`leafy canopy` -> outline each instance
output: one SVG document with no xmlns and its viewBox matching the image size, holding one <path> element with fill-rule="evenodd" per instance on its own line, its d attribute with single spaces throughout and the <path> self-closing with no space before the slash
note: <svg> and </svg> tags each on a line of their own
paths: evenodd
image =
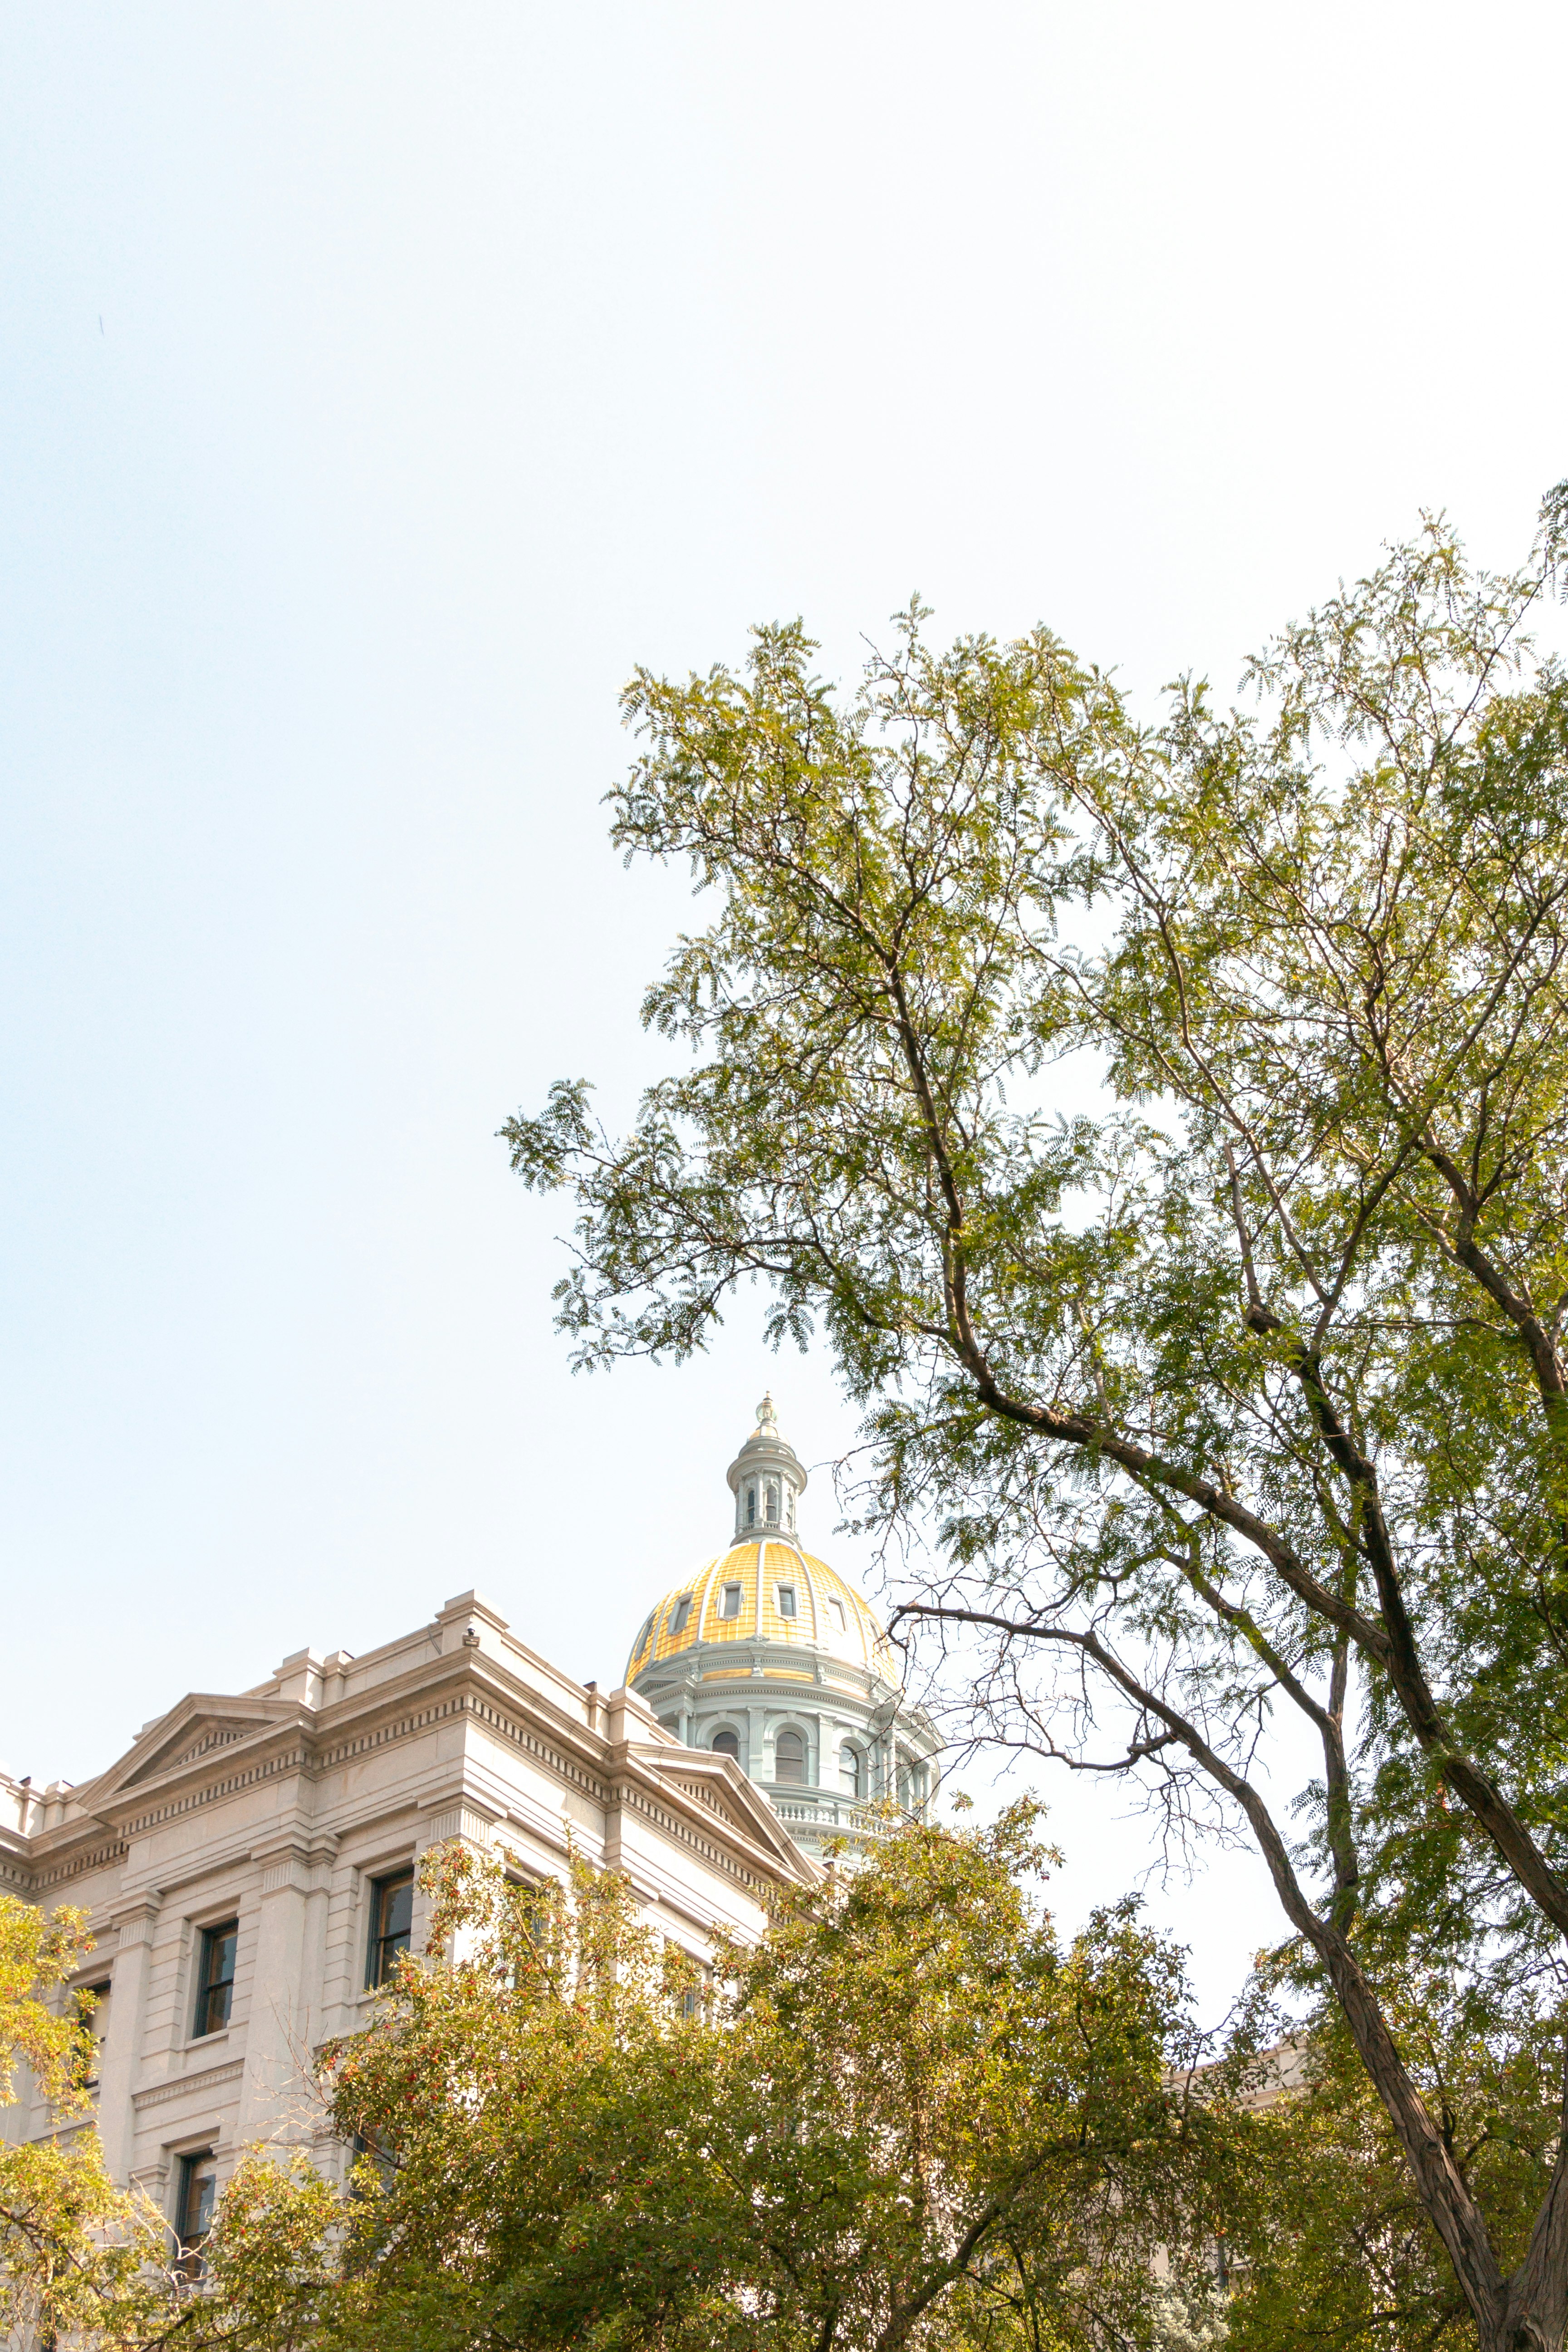
<svg viewBox="0 0 1568 2352">
<path fill-rule="evenodd" d="M 1188 680 L 1152 728 L 1048 632 L 931 648 L 914 608 L 848 697 L 821 679 L 799 626 L 759 629 L 744 672 L 633 679 L 625 706 L 645 748 L 614 797 L 614 836 L 630 856 L 688 859 L 713 919 L 678 944 L 644 1013 L 692 1058 L 650 1091 L 628 1136 L 606 1136 L 577 1082 L 505 1129 L 521 1175 L 576 1197 L 575 1259 L 559 1299 L 583 1362 L 700 1348 L 739 1283 L 767 1286 L 771 1337 L 824 1335 L 868 1430 L 867 1518 L 935 1541 L 942 1564 L 909 1592 L 902 1621 L 933 1633 L 972 1727 L 1075 1764 L 1139 1775 L 1173 1832 L 1244 1827 L 1262 1849 L 1288 1919 L 1337 2003 L 1485 2344 L 1563 2343 L 1568 2310 L 1568 2167 L 1557 2167 L 1523 2244 L 1492 2223 L 1419 2083 L 1388 1989 L 1410 1968 L 1437 1971 L 1523 2042 L 1562 2016 L 1556 1962 L 1568 1918 L 1561 1732 L 1568 1694 L 1568 679 L 1528 634 L 1563 556 L 1568 487 L 1548 498 L 1532 558 L 1513 574 L 1479 572 L 1439 520 L 1271 644 L 1248 670 L 1257 708 L 1231 711 Z M 1310 1741 L 1321 1762 L 1288 1828 L 1267 1803 L 1253 1760 L 1288 1726 L 1276 1770 Z M 1072 1109 L 1086 1067 L 1105 1081 L 1093 1109 Z"/>
<path fill-rule="evenodd" d="M 1178 1959 L 1123 1912 L 1105 1915 L 1064 1949 L 1026 1889 L 1047 1861 L 1022 1805 L 989 1831 L 892 1830 L 858 1873 L 790 1896 L 761 1940 L 721 1948 L 711 1980 L 639 1921 L 628 1884 L 578 1864 L 566 1887 L 523 1888 L 459 1848 L 436 1861 L 432 1962 L 405 1962 L 393 1996 L 368 2032 L 324 2054 L 333 2119 L 369 2150 L 279 2334 L 276 2308 L 255 2340 L 335 2352 L 504 2352 L 502 2347 L 886 2352 L 897 2347 L 1059 2347 L 1149 2340 L 1159 2305 L 1154 2250 L 1166 2244 L 1178 2273 L 1245 2173 L 1245 2134 L 1220 2077 L 1192 2084 L 1193 2040 Z M 243 2280 L 230 2296 L 236 2342 L 247 2338 Z M 293 2226 L 296 2190 L 274 2186 L 280 2230 Z"/>
<path fill-rule="evenodd" d="M 53 2126 L 50 2136 L 28 2141 L 0 2140 L 0 2335 L 22 2341 L 81 2338 L 111 2347 L 153 2342 L 175 2311 L 162 2263 L 167 2233 L 145 2204 L 117 2189 L 108 2175 L 95 2129 L 82 2125 L 90 2108 L 94 2054 L 91 1996 L 72 1996 L 68 1989 L 94 1948 L 83 1911 L 64 1906 L 48 1914 L 17 1898 L 0 1895 L 0 2107 L 16 2103 L 22 2067 Z"/>
</svg>

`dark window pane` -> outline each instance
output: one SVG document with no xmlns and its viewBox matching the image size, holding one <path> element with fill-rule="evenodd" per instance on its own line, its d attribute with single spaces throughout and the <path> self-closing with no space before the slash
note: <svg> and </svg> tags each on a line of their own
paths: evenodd
<svg viewBox="0 0 1568 2352">
<path fill-rule="evenodd" d="M 713 1751 L 739 1761 L 740 1753 L 738 1738 L 734 1730 L 723 1729 L 715 1735 L 712 1744 Z"/>
<path fill-rule="evenodd" d="M 777 1598 L 779 1612 L 782 1617 L 794 1618 L 796 1614 L 796 1599 L 795 1588 L 791 1585 L 782 1585 L 778 1588 Z"/>
<path fill-rule="evenodd" d="M 194 2031 L 197 2038 L 224 2029 L 230 2018 L 237 1938 L 237 1924 L 232 1921 L 203 1931 L 198 1972 L 198 1993 Z"/>
<path fill-rule="evenodd" d="M 202 2276 L 205 2268 L 199 2250 L 212 2225 L 216 2196 L 216 2166 L 211 2150 L 182 2158 L 179 2206 L 175 2225 L 182 2251 L 178 2267 L 183 2275 L 193 2280 Z"/>
<path fill-rule="evenodd" d="M 800 1733 L 785 1730 L 777 1735 L 774 1745 L 775 1782 L 788 1785 L 804 1785 L 805 1778 L 805 1745 Z"/>
<path fill-rule="evenodd" d="M 89 1987 L 80 1988 L 76 1997 L 78 2018 L 93 2047 L 89 2069 L 85 2079 L 87 2088 L 96 2087 L 99 2082 L 100 2060 L 108 2032 L 111 1983 L 104 1981 Z"/>
<path fill-rule="evenodd" d="M 386 1889 L 382 1935 L 386 1937 L 400 1937 L 405 1942 L 411 1930 L 413 1887 L 411 1878 Z"/>
<path fill-rule="evenodd" d="M 371 1942 L 367 1979 L 372 1990 L 384 1984 L 393 1974 L 398 1957 L 410 1947 L 414 1884 L 412 1872 L 377 1883 L 373 1894 Z"/>
<path fill-rule="evenodd" d="M 389 2189 L 395 2178 L 396 2161 L 395 2155 L 387 2147 L 357 2133 L 352 2142 L 353 2155 L 356 2161 L 366 2157 L 370 2158 L 384 2189 Z M 356 2184 L 356 2193 L 363 2193 L 363 2184 Z"/>
</svg>

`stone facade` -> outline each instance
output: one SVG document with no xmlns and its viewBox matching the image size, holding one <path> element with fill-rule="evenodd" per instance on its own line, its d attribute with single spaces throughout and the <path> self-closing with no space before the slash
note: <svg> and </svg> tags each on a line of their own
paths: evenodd
<svg viewBox="0 0 1568 2352">
<path fill-rule="evenodd" d="M 326 2037 L 353 2032 L 368 2013 L 377 1937 L 401 1878 L 437 1843 L 459 1837 L 534 1879 L 563 1871 L 567 1850 L 628 1874 L 647 1921 L 700 1959 L 715 1928 L 756 1932 L 771 1892 L 816 1875 L 772 1807 L 731 1758 L 683 1747 L 632 1691 L 577 1685 L 526 1648 L 495 1611 L 468 1591 L 416 1632 L 364 1656 L 296 1652 L 267 1681 L 237 1696 L 192 1695 L 146 1726 L 127 1754 L 92 1782 L 40 1790 L 0 1775 L 0 1888 L 48 1906 L 68 1902 L 88 1909 L 99 1946 L 78 1980 L 101 1993 L 98 2121 L 115 2177 L 142 2183 L 175 2224 L 201 2159 L 213 2156 L 218 2180 L 239 2147 L 257 2139 L 311 2145 L 329 2171 L 345 2161 L 306 2084 L 310 2056 Z M 25 2138 L 47 2126 L 26 2099 L 0 2115 L 0 2128 Z M 401 1891 L 401 1918 L 416 1949 L 424 1942 L 420 1898 Z"/>
</svg>

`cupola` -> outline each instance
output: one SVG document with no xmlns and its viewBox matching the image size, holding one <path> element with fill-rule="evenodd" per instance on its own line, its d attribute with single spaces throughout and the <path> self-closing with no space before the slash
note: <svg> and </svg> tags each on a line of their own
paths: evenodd
<svg viewBox="0 0 1568 2352">
<path fill-rule="evenodd" d="M 795 1529 L 797 1499 L 807 1485 L 807 1474 L 791 1446 L 780 1435 L 771 1392 L 757 1406 L 757 1424 L 727 1470 L 727 1481 L 735 1497 L 734 1541 L 758 1540 L 771 1535 L 793 1541 Z"/>
</svg>

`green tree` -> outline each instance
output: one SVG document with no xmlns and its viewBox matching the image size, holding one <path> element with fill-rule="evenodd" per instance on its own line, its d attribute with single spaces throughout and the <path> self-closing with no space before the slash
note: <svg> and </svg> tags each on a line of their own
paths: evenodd
<svg viewBox="0 0 1568 2352">
<path fill-rule="evenodd" d="M 86 2120 L 91 2106 L 90 2000 L 61 1997 L 92 1946 L 84 1914 L 65 1906 L 49 1914 L 16 1898 L 0 1895 L 0 2105 L 15 2100 L 17 2065 L 26 2065 L 51 2112 L 55 2134 L 29 2143 L 0 2143 L 0 2336 L 42 2344 L 68 2339 L 116 2346 L 149 2342 L 171 2312 L 166 2270 L 167 2231 L 145 2205 L 117 2189 L 106 2172 L 96 2132 Z"/>
<path fill-rule="evenodd" d="M 1506 577 L 1475 571 L 1439 521 L 1279 638 L 1250 668 L 1258 711 L 1223 710 L 1189 680 L 1152 728 L 1049 633 L 931 649 L 915 610 L 848 697 L 820 679 L 799 626 L 760 629 L 745 673 L 633 680 L 625 706 L 646 747 L 615 799 L 614 839 L 631 856 L 689 860 L 713 919 L 678 945 L 644 1014 L 695 1060 L 650 1091 L 625 1140 L 598 1129 L 580 1083 L 505 1129 L 524 1179 L 573 1192 L 580 1213 L 560 1311 L 586 1363 L 700 1347 L 739 1283 L 768 1285 L 772 1337 L 825 1335 L 869 1436 L 865 1516 L 886 1529 L 934 1528 L 941 1567 L 902 1612 L 961 1652 L 980 1729 L 1085 1766 L 1139 1773 L 1175 1832 L 1246 1825 L 1381 2101 L 1484 2345 L 1559 2352 L 1568 2318 L 1568 2163 L 1554 2167 L 1529 2227 L 1496 2210 L 1446 2136 L 1381 1988 L 1411 1968 L 1462 1977 L 1501 2032 L 1563 2036 L 1557 1964 L 1568 1920 L 1560 1725 L 1568 1718 L 1568 1270 L 1563 1192 L 1568 1156 L 1568 682 L 1526 633 L 1563 552 L 1568 485 L 1548 499 L 1531 561 Z M 1320 1759 L 1297 1842 L 1267 1801 L 1256 1758 L 1277 1738 L 1279 1772 L 1307 1739 Z M 1097 1115 L 1058 1114 L 1062 1072 L 1077 1063 L 1106 1081 Z"/>
<path fill-rule="evenodd" d="M 84 1911 L 64 1906 L 48 1914 L 15 1897 L 0 1897 L 0 2106 L 14 2100 L 17 2065 L 26 2065 L 51 2116 L 51 2135 L 26 2143 L 0 2142 L 0 2338 L 44 2352 L 67 2343 L 80 2352 L 156 2352 L 174 2345 L 196 2352 L 232 2344 L 251 2352 L 282 2352 L 310 2285 L 321 2279 L 322 2245 L 337 2214 L 331 2190 L 302 2157 L 280 2165 L 258 2150 L 243 2158 L 221 2201 L 221 2226 L 193 2265 L 150 2199 L 119 2189 L 110 2178 L 92 2121 L 92 1997 L 71 1994 L 70 1980 L 94 1948 Z"/>
<path fill-rule="evenodd" d="M 1348 2351 L 1457 2352 L 1475 2333 L 1455 2274 L 1415 2194 L 1408 2164 L 1341 2019 L 1330 2009 L 1296 2044 L 1299 2077 L 1257 2122 L 1255 2194 L 1231 2225 L 1229 2252 L 1235 2291 L 1225 2312 L 1229 2352 L 1316 2352 L 1330 2345 Z M 1429 1980 L 1385 1988 L 1384 1999 L 1421 2088 L 1461 2168 L 1504 2240 L 1523 2243 L 1550 2182 L 1561 2133 L 1561 2043 L 1552 2021 L 1532 2033 L 1498 2033 L 1482 2008 L 1452 1984 Z"/>
<path fill-rule="evenodd" d="M 436 1860 L 432 1962 L 407 1962 L 371 2029 L 324 2054 L 337 2126 L 364 2146 L 353 2192 L 301 2263 L 298 2185 L 252 2171 L 240 2267 L 224 2273 L 224 2219 L 213 2241 L 221 2341 L 384 2352 L 642 2351 L 890 2352 L 903 2347 L 1016 2352 L 1150 2341 L 1159 2305 L 1156 2254 L 1182 2263 L 1244 2175 L 1245 2133 L 1215 2081 L 1197 2098 L 1180 1962 L 1121 1911 L 1102 1916 L 1064 1950 L 1026 1889 L 1045 1862 L 1026 1805 L 983 1832 L 907 1827 L 881 1838 L 864 1869 L 791 1896 L 761 1940 L 721 1949 L 711 1982 L 638 1920 L 626 1882 L 578 1865 L 567 1888 L 531 1891 L 458 1850 Z M 266 2311 L 251 2307 L 259 2247 L 282 2239 L 284 2251 Z"/>
</svg>

